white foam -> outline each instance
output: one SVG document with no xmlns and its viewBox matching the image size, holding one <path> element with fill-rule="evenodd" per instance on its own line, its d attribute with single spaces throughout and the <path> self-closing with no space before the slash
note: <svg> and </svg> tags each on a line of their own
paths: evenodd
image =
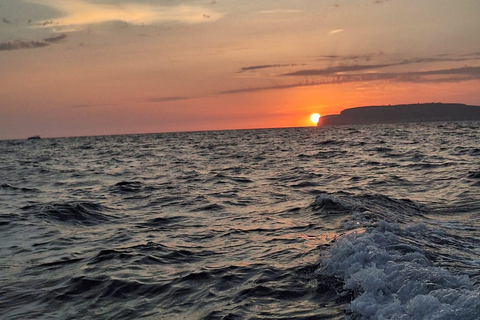
<svg viewBox="0 0 480 320">
<path fill-rule="evenodd" d="M 398 238 L 392 231 L 399 227 L 382 221 L 375 229 L 362 233 L 353 233 L 339 239 L 332 247 L 326 255 L 320 258 L 317 276 L 335 276 L 344 283 L 344 289 L 354 292 L 354 299 L 350 305 L 350 309 L 356 319 L 445 319 L 480 320 L 480 292 L 466 275 L 453 274 L 447 270 L 434 266 L 421 249 L 405 243 L 401 243 Z"/>
</svg>

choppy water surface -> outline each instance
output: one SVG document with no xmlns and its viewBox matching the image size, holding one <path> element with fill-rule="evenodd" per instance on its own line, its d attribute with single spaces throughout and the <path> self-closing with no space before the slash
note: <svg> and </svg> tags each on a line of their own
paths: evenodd
<svg viewBox="0 0 480 320">
<path fill-rule="evenodd" d="M 280 129 L 67 138 L 0 142 L 0 319 L 14 319 L 402 319 L 480 319 L 480 122 L 464 122 L 345 127 Z"/>
</svg>

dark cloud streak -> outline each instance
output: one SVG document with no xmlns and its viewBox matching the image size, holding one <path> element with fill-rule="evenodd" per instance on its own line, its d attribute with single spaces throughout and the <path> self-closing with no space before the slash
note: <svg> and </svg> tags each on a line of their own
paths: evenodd
<svg viewBox="0 0 480 320">
<path fill-rule="evenodd" d="M 142 103 L 146 102 L 151 103 L 162 103 L 169 102 L 182 101 L 194 99 L 195 98 L 189 97 L 184 97 L 176 96 L 174 97 L 168 97 L 152 98 L 144 100 L 136 101 Z M 90 104 L 86 104 L 72 105 L 68 107 L 73 108 L 91 108 L 98 107 L 113 106 L 117 106 L 123 103 L 92 103 Z"/>
<path fill-rule="evenodd" d="M 191 99 L 190 97 L 184 97 L 177 96 L 173 97 L 168 97 L 152 98 L 147 100 L 147 102 L 154 102 L 159 103 L 166 102 L 183 101 Z"/>
<path fill-rule="evenodd" d="M 279 90 L 326 85 L 341 84 L 358 82 L 381 81 L 421 83 L 438 82 L 436 83 L 455 82 L 459 82 L 473 80 L 480 80 L 480 65 L 473 67 L 467 67 L 414 72 L 401 72 L 357 74 L 352 74 L 329 76 L 319 81 L 305 81 L 288 84 L 262 87 L 243 88 L 230 90 L 220 91 L 215 95 L 225 95 L 260 92 L 262 91 Z M 196 99 L 200 97 L 191 97 L 174 96 L 170 97 L 160 97 L 143 100 L 143 102 L 156 103 L 161 103 L 181 101 Z M 112 103 L 107 103 L 103 104 L 89 104 L 69 106 L 72 108 L 78 108 L 99 107 L 117 105 Z M 445 76 L 440 78 L 438 76 Z"/>
<path fill-rule="evenodd" d="M 218 93 L 224 95 L 231 94 L 248 93 L 272 90 L 279 90 L 313 86 L 350 83 L 354 82 L 377 81 L 386 81 L 401 82 L 420 83 L 435 82 L 439 83 L 444 82 L 458 82 L 474 80 L 480 80 L 480 66 L 468 67 L 446 69 L 441 69 L 428 71 L 408 72 L 375 73 L 361 74 L 352 74 L 328 76 L 323 81 L 308 81 L 295 83 L 291 84 L 263 87 L 244 88 L 224 91 Z M 439 76 L 447 76 L 442 78 L 436 78 Z"/>
<path fill-rule="evenodd" d="M 339 73 L 355 71 L 368 70 L 398 65 L 400 63 L 396 63 L 392 64 L 388 64 L 368 65 L 355 65 L 347 66 L 343 65 L 321 69 L 300 70 L 295 72 L 283 74 L 283 76 L 324 76 L 333 75 Z"/>
<path fill-rule="evenodd" d="M 393 61 L 389 63 L 371 64 L 351 64 L 341 65 L 320 69 L 313 69 L 303 70 L 282 74 L 282 76 L 324 76 L 347 72 L 376 69 L 395 66 L 424 63 L 451 62 L 457 62 L 475 60 L 480 60 L 480 53 L 473 53 L 459 56 L 447 55 L 442 55 L 432 58 L 416 58 Z M 381 52 L 377 54 L 372 54 L 349 56 L 328 55 L 322 56 L 317 60 L 322 61 L 347 61 L 356 62 L 360 60 L 369 61 L 376 56 L 380 56 L 385 55 Z M 304 64 L 267 64 L 265 65 L 259 65 L 244 67 L 240 69 L 239 73 L 263 69 L 299 66 L 306 65 Z"/>
<path fill-rule="evenodd" d="M 68 37 L 64 34 L 54 37 L 45 38 L 44 41 L 47 42 L 52 43 L 56 43 L 61 41 L 67 38 Z"/>
<path fill-rule="evenodd" d="M 0 45 L 0 51 L 15 50 L 22 49 L 39 48 L 44 47 L 49 45 L 48 43 L 40 41 L 17 41 L 11 42 L 13 41 L 10 41 L 6 42 L 1 42 Z"/>
<path fill-rule="evenodd" d="M 456 57 L 448 58 L 420 58 L 406 59 L 399 63 L 399 65 L 401 64 L 405 65 L 409 64 L 424 63 L 447 62 L 458 62 L 474 60 L 480 60 L 480 55 L 476 54 L 467 54 L 469 55 L 464 55 Z"/>
<path fill-rule="evenodd" d="M 7 51 L 12 50 L 27 49 L 40 48 L 48 46 L 51 44 L 57 43 L 67 38 L 67 36 L 65 35 L 58 35 L 60 36 L 46 38 L 41 41 L 16 41 L 0 42 L 0 51 Z"/>
<path fill-rule="evenodd" d="M 113 103 L 106 103 L 102 104 L 87 104 L 75 105 L 69 106 L 72 108 L 83 108 L 98 107 L 111 106 L 116 105 Z"/>
<path fill-rule="evenodd" d="M 399 61 L 390 63 L 378 64 L 364 64 L 342 65 L 318 69 L 301 70 L 289 73 L 282 74 L 282 76 L 325 76 L 336 75 L 356 71 L 364 71 L 396 66 L 425 63 L 454 62 L 471 61 L 480 60 L 480 55 L 475 53 L 467 55 L 437 58 L 418 58 L 406 59 Z M 348 57 L 328 56 L 324 56 L 333 60 L 337 59 L 339 60 L 350 59 L 365 58 L 369 56 L 354 56 Z"/>
<path fill-rule="evenodd" d="M 383 52 L 379 52 L 381 53 L 375 54 L 358 55 L 350 56 L 329 55 L 320 56 L 317 60 L 322 61 L 351 61 L 364 60 L 368 61 L 372 59 L 375 55 L 383 55 Z"/>
<path fill-rule="evenodd" d="M 298 83 L 283 85 L 272 86 L 266 87 L 260 87 L 246 88 L 230 90 L 223 91 L 219 92 L 219 94 L 224 95 L 232 94 L 245 93 L 249 93 L 263 91 L 288 89 L 300 87 L 315 86 L 324 84 L 328 84 L 327 83 L 317 82 L 301 82 L 303 83 Z"/>
<path fill-rule="evenodd" d="M 51 25 L 53 24 L 53 20 L 48 20 L 50 21 L 46 21 L 38 23 L 36 24 L 39 26 L 44 26 Z"/>
<path fill-rule="evenodd" d="M 259 65 L 246 67 L 240 68 L 242 69 L 238 72 L 240 73 L 255 70 L 271 68 L 288 67 L 295 66 L 299 66 L 299 64 L 271 64 L 269 65 Z M 306 64 L 302 64 L 300 65 L 304 65 Z"/>
</svg>

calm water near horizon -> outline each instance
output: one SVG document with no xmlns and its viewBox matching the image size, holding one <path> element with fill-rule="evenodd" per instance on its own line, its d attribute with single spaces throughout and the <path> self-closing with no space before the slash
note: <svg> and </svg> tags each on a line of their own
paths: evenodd
<svg viewBox="0 0 480 320">
<path fill-rule="evenodd" d="M 480 314 L 480 121 L 383 125 L 196 132 L 0 141 L 0 319 L 446 319 L 479 320 Z"/>
</svg>

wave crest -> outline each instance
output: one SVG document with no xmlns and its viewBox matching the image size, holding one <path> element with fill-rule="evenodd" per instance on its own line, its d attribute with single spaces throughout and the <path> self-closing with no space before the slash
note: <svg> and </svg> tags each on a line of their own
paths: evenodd
<svg viewBox="0 0 480 320">
<path fill-rule="evenodd" d="M 343 283 L 343 289 L 353 294 L 354 298 L 350 304 L 350 311 L 359 319 L 452 319 L 475 320 L 480 313 L 480 293 L 474 287 L 468 276 L 455 274 L 439 267 L 435 267 L 422 250 L 412 245 L 401 243 L 395 234 L 387 230 L 392 229 L 388 223 L 382 221 L 377 228 L 360 233 L 353 233 L 339 239 L 332 247 L 327 254 L 319 260 L 319 267 L 316 272 L 317 277 L 335 277 Z"/>
<path fill-rule="evenodd" d="M 75 201 L 73 202 L 42 204 L 37 204 L 23 207 L 22 209 L 34 214 L 40 218 L 55 222 L 66 223 L 74 225 L 78 225 L 91 226 L 110 221 L 113 217 L 105 213 L 106 212 L 111 210 L 106 207 L 94 202 L 79 202 Z"/>
</svg>

